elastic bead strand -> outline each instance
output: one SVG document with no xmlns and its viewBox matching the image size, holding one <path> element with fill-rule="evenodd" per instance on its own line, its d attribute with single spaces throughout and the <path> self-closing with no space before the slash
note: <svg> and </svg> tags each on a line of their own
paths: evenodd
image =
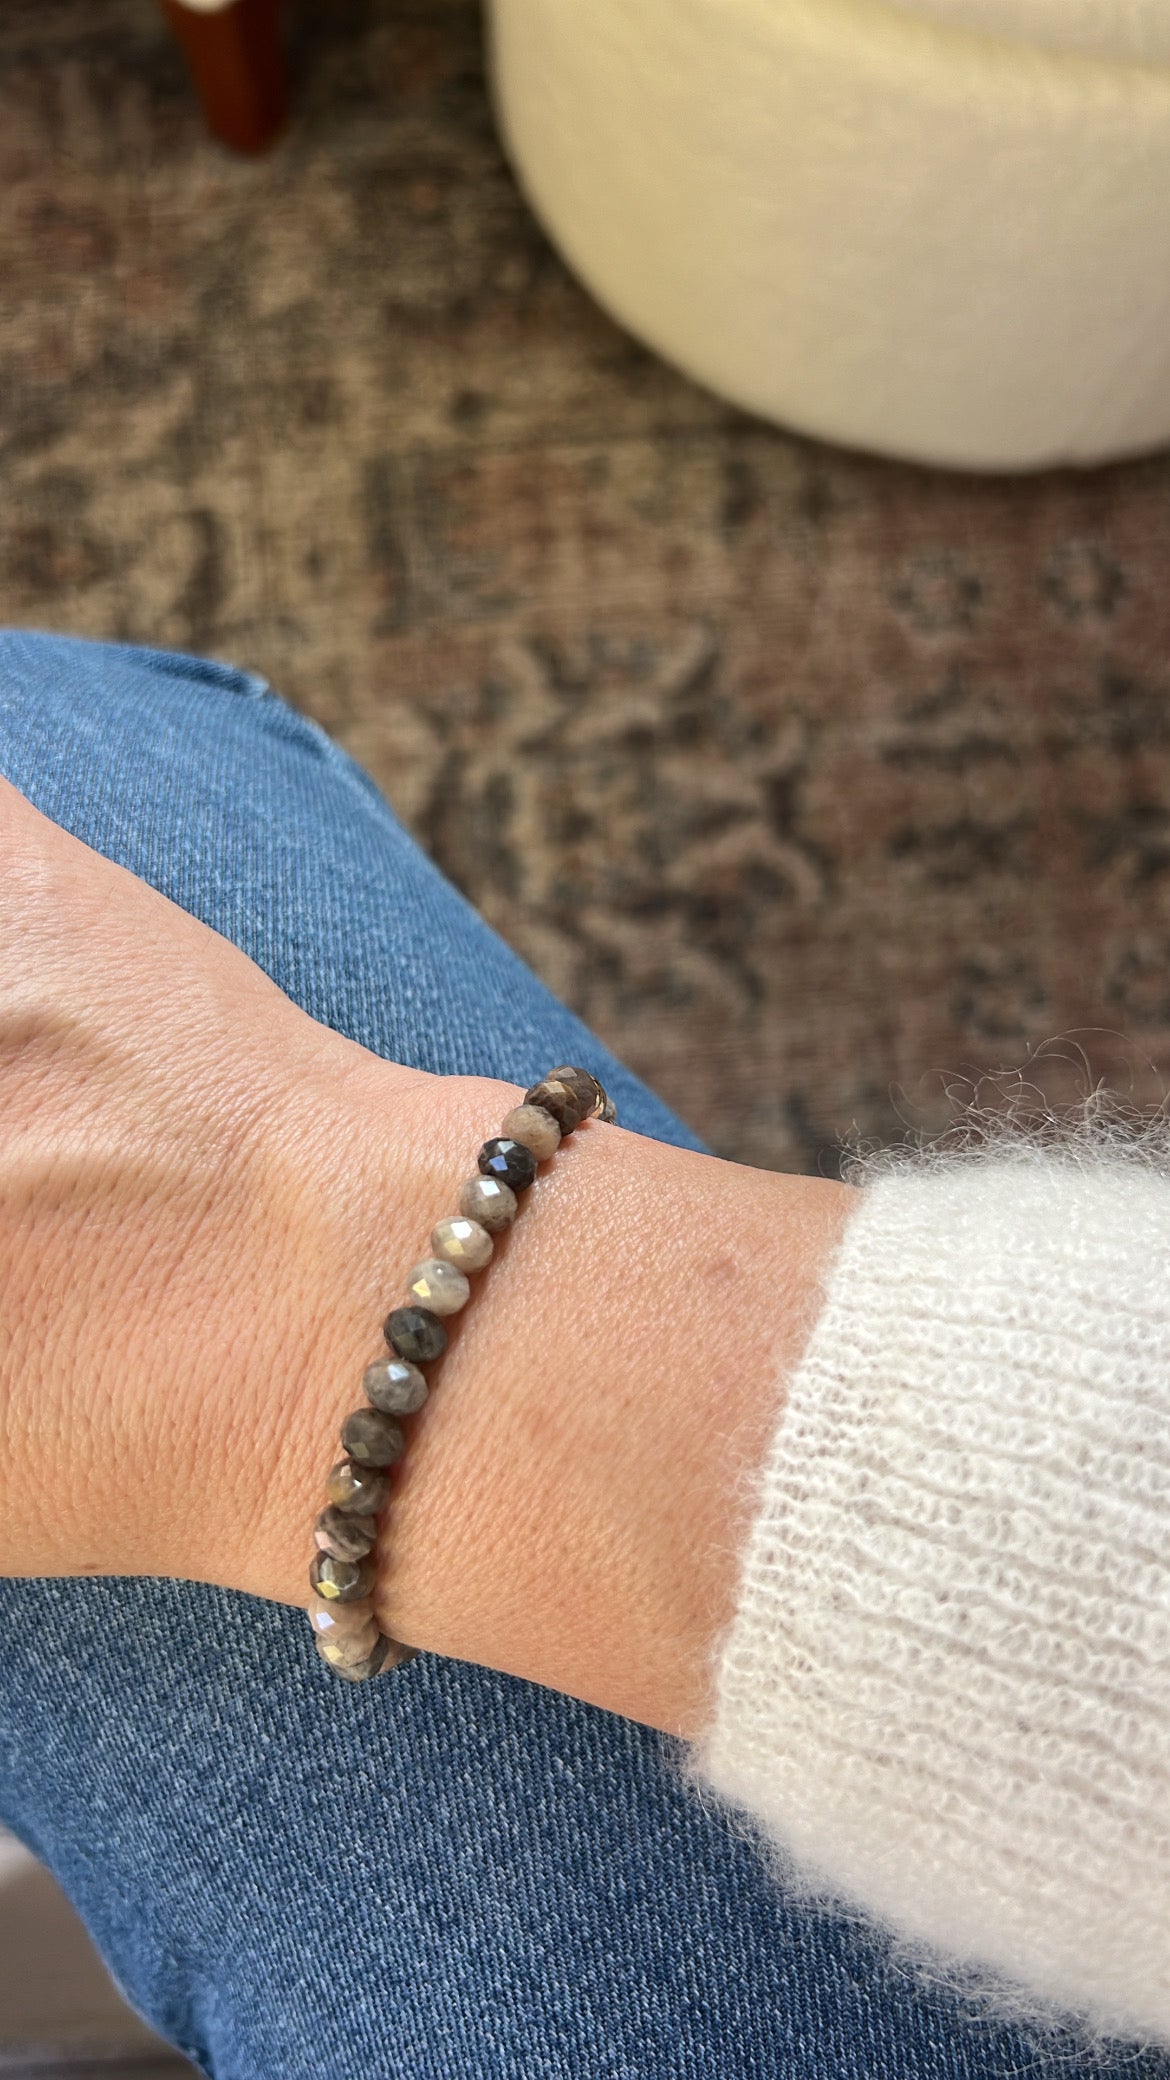
<svg viewBox="0 0 1170 2080">
<path fill-rule="evenodd" d="M 428 1400 L 429 1381 L 421 1368 L 441 1360 L 449 1341 L 445 1320 L 462 1311 L 471 1296 L 469 1277 L 488 1267 L 497 1240 L 512 1224 L 541 1164 L 554 1156 L 562 1139 L 590 1118 L 612 1123 L 617 1113 L 602 1085 L 586 1070 L 562 1065 L 529 1089 L 479 1151 L 477 1174 L 464 1182 L 458 1194 L 458 1213 L 442 1218 L 431 1232 L 431 1254 L 414 1265 L 407 1278 L 408 1302 L 392 1309 L 383 1326 L 388 1352 L 365 1367 L 362 1383 L 367 1405 L 348 1414 L 340 1432 L 345 1456 L 333 1467 L 326 1484 L 327 1505 L 314 1522 L 309 1618 L 317 1654 L 336 1676 L 357 1684 L 407 1664 L 416 1651 L 380 1630 L 372 1601 L 377 1569 L 378 1516 L 389 1495 L 388 1469 L 400 1461 L 407 1446 L 400 1420 L 418 1413 Z"/>
</svg>

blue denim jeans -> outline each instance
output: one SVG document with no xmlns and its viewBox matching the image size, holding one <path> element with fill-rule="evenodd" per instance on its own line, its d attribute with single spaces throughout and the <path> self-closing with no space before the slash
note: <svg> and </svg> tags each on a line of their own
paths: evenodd
<svg viewBox="0 0 1170 2080">
<path fill-rule="evenodd" d="M 854 1926 L 795 1904 L 768 1873 L 755 1847 L 685 1787 L 669 1743 L 640 1727 L 519 1681 L 424 1655 L 396 1677 L 352 1690 L 320 1666 L 298 1614 L 222 1591 L 153 1579 L 0 1583 L 0 1815 L 58 1875 L 133 2005 L 204 2072 L 221 2080 L 756 2080 L 983 2080 L 1013 2074 L 1169 2076 L 1161 2054 L 1062 2055 L 914 1983 Z M 313 1016 L 386 1056 L 444 1073 L 478 1072 L 526 1083 L 557 1058 L 597 1064 L 629 1126 L 692 1147 L 696 1139 L 552 997 L 421 854 L 362 771 L 254 676 L 188 658 L 43 637 L 0 635 L 0 769 L 49 816 L 235 941 Z"/>
</svg>

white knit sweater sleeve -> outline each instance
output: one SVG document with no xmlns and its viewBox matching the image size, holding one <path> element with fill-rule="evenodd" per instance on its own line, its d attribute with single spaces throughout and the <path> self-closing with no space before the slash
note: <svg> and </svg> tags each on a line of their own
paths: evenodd
<svg viewBox="0 0 1170 2080">
<path fill-rule="evenodd" d="M 1170 1182 L 1147 1165 L 1110 1158 L 1088 1163 L 1027 1154 L 893 1173 L 864 1190 L 830 1274 L 822 1311 L 787 1396 L 760 1483 L 734 1620 L 719 1653 L 715 1720 L 697 1755 L 700 1773 L 721 1796 L 749 1810 L 783 1851 L 786 1867 L 906 1939 L 1121 2035 L 1170 2041 Z"/>
</svg>

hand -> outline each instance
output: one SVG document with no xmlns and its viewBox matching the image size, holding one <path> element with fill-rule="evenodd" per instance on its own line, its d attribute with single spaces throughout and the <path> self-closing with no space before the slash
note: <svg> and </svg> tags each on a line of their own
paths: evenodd
<svg viewBox="0 0 1170 2080">
<path fill-rule="evenodd" d="M 308 1554 L 308 1519 L 334 1443 L 321 1404 L 360 1373 L 389 1272 L 416 1245 L 427 1182 L 426 1155 L 411 1155 L 411 1125 L 426 1078 L 381 1062 L 307 1018 L 234 946 L 44 818 L 0 780 L 0 1498 L 0 1568 L 9 1573 L 166 1572 L 267 1592 L 285 1590 L 289 1536 Z M 368 1179 L 361 1148 L 381 1132 L 400 1158 L 394 1197 L 380 1201 L 377 1246 L 364 1227 Z M 312 1441 L 314 1479 L 293 1504 L 276 1470 Z M 378 1111 L 369 1115 L 369 1072 L 377 1071 Z"/>
</svg>

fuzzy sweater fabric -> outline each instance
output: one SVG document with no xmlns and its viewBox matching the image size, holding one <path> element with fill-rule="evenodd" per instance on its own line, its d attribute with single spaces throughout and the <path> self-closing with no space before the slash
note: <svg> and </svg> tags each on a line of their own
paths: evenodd
<svg viewBox="0 0 1170 2080">
<path fill-rule="evenodd" d="M 1170 2044 L 1170 1180 L 1140 1154 L 1048 1155 L 1027 1150 L 892 1171 L 866 1188 L 830 1272 L 822 1311 L 788 1393 L 756 1496 L 736 1615 L 720 1651 L 715 1719 L 697 1759 L 705 1783 L 760 1822 L 791 1882 L 896 1934 L 902 1952 L 996 1990 L 1003 2013 L 1077 2016 L 1094 2031 Z"/>
</svg>

